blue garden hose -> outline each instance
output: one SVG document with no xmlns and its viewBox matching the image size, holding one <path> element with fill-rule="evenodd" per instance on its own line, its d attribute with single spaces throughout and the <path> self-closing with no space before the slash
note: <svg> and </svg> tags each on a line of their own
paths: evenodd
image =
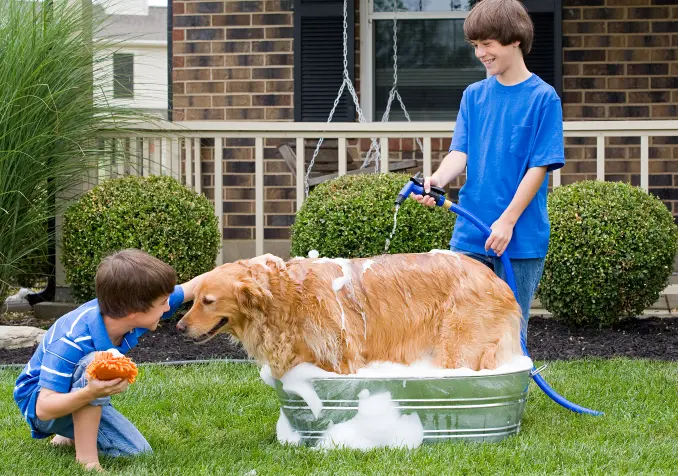
<svg viewBox="0 0 678 476">
<path fill-rule="evenodd" d="M 467 219 L 477 227 L 483 234 L 486 239 L 490 236 L 492 230 L 476 217 L 467 211 L 455 204 L 445 198 L 445 192 L 442 188 L 436 187 L 431 187 L 430 193 L 425 193 L 423 186 L 423 180 L 418 173 L 407 182 L 400 192 L 396 200 L 396 205 L 401 205 L 409 196 L 412 193 L 419 195 L 428 195 L 435 199 L 436 205 L 447 209 Z M 531 375 L 536 384 L 553 400 L 565 408 L 577 413 L 583 413 L 598 416 L 603 415 L 603 412 L 593 410 L 580 406 L 569 401 L 557 393 L 543 378 L 533 366 L 533 371 Z M 517 287 L 515 282 L 515 278 L 509 258 L 505 251 L 500 258 L 505 270 L 507 284 L 517 298 Z M 525 338 L 526 334 L 525 329 L 521 333 L 521 345 L 523 353 L 528 357 L 530 356 L 527 350 Z"/>
</svg>

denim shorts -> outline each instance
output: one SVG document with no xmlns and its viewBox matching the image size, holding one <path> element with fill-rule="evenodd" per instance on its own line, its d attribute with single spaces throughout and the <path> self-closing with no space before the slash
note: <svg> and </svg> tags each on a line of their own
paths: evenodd
<svg viewBox="0 0 678 476">
<path fill-rule="evenodd" d="M 543 271 L 545 258 L 529 258 L 527 259 L 510 259 L 516 283 L 517 293 L 516 299 L 521 309 L 523 317 L 526 323 L 528 322 L 531 303 L 540 281 Z M 506 281 L 506 275 L 502 261 L 498 257 L 471 252 L 452 247 L 451 251 L 466 255 L 477 260 L 486 265 L 496 273 L 502 280 Z"/>
<path fill-rule="evenodd" d="M 102 410 L 97 439 L 97 446 L 100 453 L 109 456 L 131 456 L 146 452 L 152 452 L 150 445 L 136 427 L 125 417 L 111 406 L 110 397 L 103 397 L 90 402 L 90 405 L 101 406 Z M 36 417 L 32 420 L 33 425 L 38 431 L 49 434 L 55 434 L 74 439 L 74 428 L 72 415 L 67 415 L 53 420 L 43 421 Z M 71 392 L 84 388 L 87 384 L 86 367 L 94 359 L 94 351 L 81 359 L 74 369 Z"/>
</svg>

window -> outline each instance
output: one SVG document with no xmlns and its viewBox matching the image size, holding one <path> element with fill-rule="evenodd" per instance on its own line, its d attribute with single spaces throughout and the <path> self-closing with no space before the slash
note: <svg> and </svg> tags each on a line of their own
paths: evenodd
<svg viewBox="0 0 678 476">
<path fill-rule="evenodd" d="M 465 41 L 463 29 L 464 20 L 477 0 L 394 0 L 370 0 L 374 43 L 373 50 L 373 89 L 372 100 L 373 120 L 380 120 L 384 113 L 394 80 L 394 33 L 397 34 L 397 87 L 412 121 L 424 121 L 455 120 L 462 94 L 469 84 L 483 79 L 487 76 L 486 69 L 475 57 L 472 47 Z M 392 102 L 389 120 L 398 121 L 407 120 L 397 100 Z M 398 9 L 395 33 L 393 23 L 394 7 Z"/>
<path fill-rule="evenodd" d="M 464 39 L 463 24 L 471 9 L 480 0 L 396 0 L 397 17 L 394 13 L 394 0 L 347 0 L 347 67 L 349 78 L 358 91 L 361 108 L 367 121 L 381 121 L 393 83 L 393 17 L 397 18 L 398 66 L 398 89 L 412 121 L 455 121 L 463 90 L 470 84 L 486 77 L 486 70 L 475 57 L 472 48 Z M 327 121 L 343 79 L 343 0 L 294 0 L 294 95 L 295 121 Z M 528 68 L 554 87 L 560 95 L 562 87 L 562 24 L 562 0 L 522 0 L 535 25 L 535 42 L 526 62 Z M 355 109 L 349 93 L 345 89 L 331 120 L 353 122 L 356 118 Z M 407 120 L 395 99 L 388 119 L 395 121 Z M 355 79 L 354 55 L 359 47 L 360 77 Z M 267 79 L 278 79 L 278 70 L 269 70 Z M 355 28 L 359 28 L 359 43 L 354 44 Z M 353 17 L 357 5 L 360 16 L 359 20 Z"/>
<path fill-rule="evenodd" d="M 132 98 L 134 95 L 134 55 L 127 53 L 117 53 L 113 55 L 113 98 Z"/>
<path fill-rule="evenodd" d="M 464 39 L 463 24 L 471 9 L 480 0 L 394 0 L 367 0 L 366 14 L 361 14 L 361 37 L 372 40 L 361 42 L 365 51 L 361 51 L 361 74 L 362 94 L 361 105 L 368 120 L 379 121 L 383 116 L 394 80 L 393 42 L 394 36 L 393 19 L 396 17 L 397 50 L 397 88 L 412 121 L 455 121 L 463 91 L 468 85 L 487 77 L 486 69 L 475 57 L 472 47 Z M 524 1 L 535 26 L 535 40 L 532 51 L 525 60 L 528 67 L 560 92 L 560 72 L 559 41 L 555 41 L 559 34 L 560 15 L 555 14 L 561 3 L 557 0 Z M 389 116 L 390 122 L 407 120 L 396 98 L 392 103 Z"/>
</svg>

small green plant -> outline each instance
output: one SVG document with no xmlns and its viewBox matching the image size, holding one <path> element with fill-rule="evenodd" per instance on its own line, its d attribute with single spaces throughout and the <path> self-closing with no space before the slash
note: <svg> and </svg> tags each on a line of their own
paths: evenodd
<svg viewBox="0 0 678 476">
<path fill-rule="evenodd" d="M 548 209 L 552 229 L 550 245 L 538 294 L 543 306 L 557 318 L 571 325 L 604 327 L 613 325 L 623 319 L 640 313 L 657 300 L 672 271 L 678 244 L 678 231 L 671 214 L 661 201 L 636 187 L 623 183 L 585 181 L 558 188 L 548 196 Z"/>
<path fill-rule="evenodd" d="M 173 178 L 165 176 L 138 177 L 129 176 L 106 181 L 88 192 L 65 212 L 63 228 L 62 259 L 73 296 L 80 301 L 92 299 L 95 295 L 94 289 L 96 270 L 103 257 L 112 252 L 127 248 L 141 249 L 171 265 L 176 271 L 180 282 L 186 281 L 213 268 L 221 242 L 217 219 L 209 200 L 184 186 Z"/>
<path fill-rule="evenodd" d="M 297 214 L 292 229 L 292 244 L 291 255 L 296 256 L 306 256 L 310 250 L 317 250 L 320 256 L 350 258 L 375 256 L 384 253 L 385 245 L 394 225 L 395 200 L 400 190 L 410 177 L 403 174 L 380 174 L 346 175 L 318 185 L 309 196 Z M 456 215 L 443 209 L 423 206 L 412 200 L 406 200 L 399 210 L 396 231 L 388 249 L 388 253 L 403 253 L 426 252 L 432 249 L 448 249 Z"/>
</svg>

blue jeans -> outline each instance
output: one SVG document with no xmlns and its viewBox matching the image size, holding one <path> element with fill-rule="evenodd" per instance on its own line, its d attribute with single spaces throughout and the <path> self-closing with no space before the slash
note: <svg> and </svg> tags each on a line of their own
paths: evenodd
<svg viewBox="0 0 678 476">
<path fill-rule="evenodd" d="M 540 281 L 543 271 L 545 258 L 531 258 L 529 259 L 510 259 L 511 266 L 513 270 L 516 283 L 517 293 L 516 299 L 521 309 L 526 325 L 529 319 L 529 312 L 531 303 Z M 506 275 L 502 261 L 498 257 L 470 252 L 452 247 L 451 250 L 468 256 L 486 265 L 496 273 L 502 280 L 506 281 Z M 523 329 L 524 338 L 526 337 L 527 329 Z"/>
<path fill-rule="evenodd" d="M 152 452 L 150 445 L 136 427 L 110 404 L 110 397 L 103 397 L 90 402 L 90 405 L 101 406 L 102 410 L 97 439 L 97 447 L 102 454 L 115 457 L 120 456 L 130 456 L 145 452 Z M 56 419 L 45 421 L 40 420 L 36 417 L 32 422 L 38 431 L 50 434 L 54 433 L 69 438 L 74 439 L 74 428 L 72 415 L 67 415 Z M 72 392 L 85 387 L 87 384 L 86 367 L 94 359 L 93 351 L 81 359 L 74 370 L 72 381 Z"/>
</svg>

